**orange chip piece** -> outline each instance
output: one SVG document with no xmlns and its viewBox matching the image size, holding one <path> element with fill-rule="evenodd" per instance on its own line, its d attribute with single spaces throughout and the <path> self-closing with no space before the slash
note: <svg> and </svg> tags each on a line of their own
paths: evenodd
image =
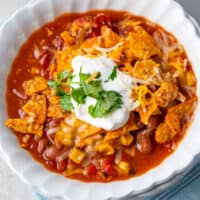
<svg viewBox="0 0 200 200">
<path fill-rule="evenodd" d="M 133 69 L 133 76 L 135 76 L 137 78 L 144 79 L 142 80 L 147 80 L 151 76 L 157 73 L 157 72 L 159 68 L 157 68 L 161 65 L 157 63 L 150 59 L 147 60 L 137 61 Z"/>
<path fill-rule="evenodd" d="M 11 128 L 15 131 L 26 134 L 28 133 L 33 134 L 35 134 L 39 136 L 42 136 L 43 132 L 43 126 L 38 124 L 36 124 L 32 122 L 27 118 L 23 119 L 10 119 L 6 120 L 5 125 L 10 128 Z"/>
<path fill-rule="evenodd" d="M 83 130 L 84 131 L 80 133 L 80 137 L 82 139 L 80 140 L 85 139 L 94 135 L 98 134 L 103 133 L 103 129 L 90 125 L 89 125 Z"/>
<path fill-rule="evenodd" d="M 61 33 L 61 36 L 66 44 L 69 45 L 73 45 L 75 42 L 74 38 L 70 36 L 69 32 L 67 31 L 65 31 Z"/>
<path fill-rule="evenodd" d="M 114 32 L 109 28 L 106 26 L 102 26 L 101 30 L 101 34 L 103 42 L 104 42 L 104 46 L 105 48 L 109 48 L 114 46 L 118 43 L 119 43 L 121 38 Z"/>
<path fill-rule="evenodd" d="M 133 58 L 142 59 L 148 59 L 152 56 L 161 54 L 161 50 L 160 49 L 157 45 L 155 41 L 152 36 L 143 29 L 144 28 L 138 27 L 135 32 L 129 32 L 129 34 L 126 47 L 126 54 L 129 59 L 135 59 Z"/>
<path fill-rule="evenodd" d="M 61 107 L 59 106 L 61 105 L 56 104 L 58 105 L 49 105 L 47 112 L 47 116 L 50 117 L 54 117 L 61 118 L 65 116 L 65 115 Z"/>
<path fill-rule="evenodd" d="M 38 124 L 43 124 L 45 122 L 46 118 L 46 112 L 47 108 L 46 101 L 46 97 L 44 95 L 40 95 L 34 94 L 30 100 L 22 107 L 23 111 L 29 116 L 33 117 L 34 121 Z"/>
<path fill-rule="evenodd" d="M 46 79 L 42 77 L 38 76 L 33 79 L 25 82 L 25 95 L 30 96 L 34 94 L 35 93 L 36 93 L 40 92 L 44 90 L 48 87 L 48 83 Z"/>
<path fill-rule="evenodd" d="M 169 82 L 162 82 L 160 88 L 156 91 L 155 96 L 156 103 L 161 107 L 166 107 L 170 102 L 174 101 L 178 94 L 178 86 L 177 88 L 176 84 Z"/>
<path fill-rule="evenodd" d="M 126 134 L 130 132 L 131 131 L 139 130 L 138 129 L 138 125 L 137 127 L 136 122 L 133 114 L 131 114 L 128 121 L 125 126 L 119 129 L 112 131 L 108 131 L 106 134 L 105 139 L 104 137 L 104 142 L 111 141 L 117 139 Z"/>
<path fill-rule="evenodd" d="M 196 96 L 183 103 L 181 103 L 169 109 L 165 118 L 164 122 L 160 124 L 155 133 L 155 138 L 156 142 L 161 144 L 169 142 L 181 131 L 181 123 L 184 119 L 186 116 L 191 115 L 194 111 L 196 106 L 197 100 Z"/>
</svg>

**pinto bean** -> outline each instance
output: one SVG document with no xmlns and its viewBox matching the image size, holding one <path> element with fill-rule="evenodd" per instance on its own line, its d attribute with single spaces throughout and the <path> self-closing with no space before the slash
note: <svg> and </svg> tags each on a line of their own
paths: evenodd
<svg viewBox="0 0 200 200">
<path fill-rule="evenodd" d="M 53 145 L 51 146 L 46 148 L 43 153 L 43 158 L 46 160 L 50 160 L 55 161 L 57 156 L 62 152 L 58 149 L 57 149 L 55 145 Z"/>
<path fill-rule="evenodd" d="M 38 153 L 41 153 L 39 154 L 43 153 L 43 152 L 47 146 L 48 142 L 48 139 L 46 138 L 42 138 L 44 139 L 39 140 L 37 149 Z"/>
</svg>

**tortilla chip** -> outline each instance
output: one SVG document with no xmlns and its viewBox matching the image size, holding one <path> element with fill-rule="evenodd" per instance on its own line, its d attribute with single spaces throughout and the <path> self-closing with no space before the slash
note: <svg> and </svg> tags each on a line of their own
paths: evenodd
<svg viewBox="0 0 200 200">
<path fill-rule="evenodd" d="M 43 126 L 38 124 L 36 124 L 32 122 L 27 118 L 23 119 L 10 119 L 6 120 L 5 124 L 8 128 L 12 128 L 15 131 L 26 134 L 28 133 L 33 134 L 35 134 L 39 136 L 42 136 L 43 132 Z"/>
<path fill-rule="evenodd" d="M 35 123 L 39 124 L 43 124 L 45 122 L 46 118 L 46 112 L 47 108 L 46 101 L 46 97 L 44 95 L 40 95 L 34 94 L 30 100 L 22 107 L 23 111 L 29 116 L 33 117 L 35 122 Z"/>
<path fill-rule="evenodd" d="M 25 95 L 30 96 L 31 96 L 35 93 L 36 93 L 40 92 L 44 90 L 48 87 L 48 83 L 46 79 L 42 77 L 38 76 L 33 79 L 25 82 Z"/>
<path fill-rule="evenodd" d="M 137 59 L 148 59 L 153 56 L 155 55 L 159 55 L 161 54 L 161 50 L 160 49 L 157 45 L 155 41 L 152 36 L 143 29 L 144 28 L 138 27 L 135 32 L 129 32 L 128 40 L 126 44 L 126 54 L 127 58 L 132 59 L 136 58 Z"/>
</svg>

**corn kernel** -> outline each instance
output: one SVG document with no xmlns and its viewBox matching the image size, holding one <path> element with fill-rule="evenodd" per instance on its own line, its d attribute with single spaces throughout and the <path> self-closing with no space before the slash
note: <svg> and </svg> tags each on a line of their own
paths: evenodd
<svg viewBox="0 0 200 200">
<path fill-rule="evenodd" d="M 114 154 L 114 148 L 110 145 L 106 143 L 101 143 L 103 144 L 98 145 L 96 150 L 99 152 L 104 153 L 106 155 L 110 155 Z"/>
<path fill-rule="evenodd" d="M 134 139 L 134 138 L 131 134 L 128 134 L 124 135 L 120 137 L 120 141 L 122 145 L 127 146 L 131 145 Z"/>
<path fill-rule="evenodd" d="M 60 130 L 56 132 L 55 137 L 55 139 L 54 137 L 56 143 L 65 145 L 66 146 L 72 146 L 74 142 L 74 137 L 72 133 L 65 133 L 64 131 Z"/>
<path fill-rule="evenodd" d="M 73 148 L 70 153 L 69 156 L 70 159 L 77 164 L 78 164 L 82 163 L 86 156 L 86 153 L 76 148 Z"/>
<path fill-rule="evenodd" d="M 127 174 L 129 174 L 130 168 L 130 167 L 129 163 L 128 163 L 124 161 L 120 161 L 118 165 L 118 166 L 122 173 Z"/>
</svg>

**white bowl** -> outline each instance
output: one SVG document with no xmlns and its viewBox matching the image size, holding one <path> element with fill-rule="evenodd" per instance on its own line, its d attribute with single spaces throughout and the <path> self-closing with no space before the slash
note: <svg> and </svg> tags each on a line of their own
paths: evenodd
<svg viewBox="0 0 200 200">
<path fill-rule="evenodd" d="M 0 29 L 0 89 L 1 93 L 0 102 L 0 148 L 3 152 L 5 159 L 11 168 L 26 182 L 48 197 L 63 199 L 71 199 L 80 200 L 93 199 L 97 200 L 111 198 L 115 199 L 129 195 L 141 194 L 159 184 L 165 182 L 188 167 L 200 152 L 200 139 L 199 135 L 200 125 L 198 121 L 200 117 L 200 106 L 198 105 L 193 122 L 187 134 L 175 152 L 170 156 L 160 165 L 141 176 L 124 181 L 120 181 L 108 183 L 85 183 L 78 181 L 65 178 L 60 175 L 47 171 L 42 165 L 33 160 L 27 152 L 20 148 L 14 135 L 2 124 L 7 117 L 6 110 L 5 94 L 6 92 L 6 79 L 13 61 L 20 47 L 32 32 L 40 27 L 45 23 L 66 12 L 80 12 L 92 9 L 105 9 L 126 10 L 145 17 L 160 24 L 169 31 L 173 33 L 185 47 L 192 64 L 198 80 L 198 98 L 200 95 L 199 87 L 200 79 L 200 59 L 199 55 L 200 49 L 200 40 L 192 23 L 185 17 L 184 12 L 181 6 L 172 0 L 167 0 L 163 1 L 157 0 L 84 0 L 36 0 L 31 4 L 29 4 L 12 15 Z"/>
</svg>

